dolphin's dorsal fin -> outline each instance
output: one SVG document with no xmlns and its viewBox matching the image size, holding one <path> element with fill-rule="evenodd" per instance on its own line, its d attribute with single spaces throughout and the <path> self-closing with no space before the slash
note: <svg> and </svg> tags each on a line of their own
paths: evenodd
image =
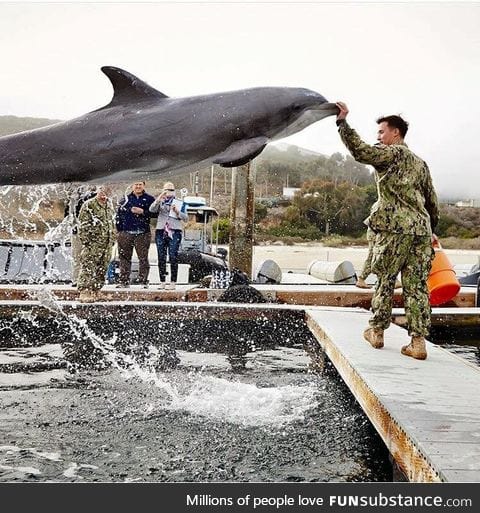
<svg viewBox="0 0 480 513">
<path fill-rule="evenodd" d="M 111 81 L 114 91 L 113 98 L 107 107 L 133 102 L 144 101 L 150 99 L 157 99 L 168 98 L 168 96 L 153 88 L 132 74 L 119 68 L 111 66 L 104 66 L 100 69 Z"/>
</svg>

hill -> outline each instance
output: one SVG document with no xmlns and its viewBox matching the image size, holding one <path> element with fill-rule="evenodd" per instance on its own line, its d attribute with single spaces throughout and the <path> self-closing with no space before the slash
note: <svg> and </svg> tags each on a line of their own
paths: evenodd
<svg viewBox="0 0 480 513">
<path fill-rule="evenodd" d="M 61 120 L 56 120 L 44 118 L 25 117 L 9 116 L 0 116 L 0 136 L 17 133 L 24 131 L 44 127 L 58 122 Z"/>
</svg>

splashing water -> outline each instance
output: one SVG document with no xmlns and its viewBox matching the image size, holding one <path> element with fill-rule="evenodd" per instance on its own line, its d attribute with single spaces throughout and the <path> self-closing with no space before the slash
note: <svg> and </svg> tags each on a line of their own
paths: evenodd
<svg viewBox="0 0 480 513">
<path fill-rule="evenodd" d="M 125 378 L 129 379 L 136 377 L 145 383 L 149 383 L 166 392 L 172 400 L 177 400 L 179 396 L 175 388 L 168 382 L 164 380 L 154 371 L 153 366 L 149 361 L 140 366 L 133 356 L 122 353 L 116 349 L 115 344 L 117 340 L 116 335 L 108 339 L 104 339 L 89 328 L 86 319 L 80 319 L 74 315 L 67 315 L 63 310 L 61 305 L 53 293 L 46 288 L 40 288 L 36 293 L 36 297 L 42 306 L 62 317 L 67 322 L 73 337 L 79 340 L 85 337 L 87 337 L 94 347 L 102 353 L 106 361 L 119 371 Z M 153 362 L 157 360 L 159 353 L 158 348 L 151 346 L 147 348 L 150 362 Z"/>
<path fill-rule="evenodd" d="M 62 201 L 66 199 L 74 188 L 74 184 L 54 184 L 38 186 L 6 186 L 0 187 L 0 230 L 13 239 L 24 238 L 28 234 L 28 238 L 36 238 L 43 233 L 55 228 L 63 217 L 63 207 L 60 206 Z"/>
<path fill-rule="evenodd" d="M 256 385 L 223 379 L 212 376 L 196 376 L 188 393 L 171 402 L 166 409 L 175 410 L 182 410 L 197 415 L 244 426 L 261 426 L 272 425 L 279 426 L 303 420 L 306 412 L 317 406 L 316 394 L 317 390 L 313 385 L 305 386 L 299 386 L 289 385 L 277 387 L 264 387 L 260 388 Z"/>
<path fill-rule="evenodd" d="M 80 319 L 74 315 L 67 315 L 53 294 L 45 287 L 37 291 L 37 298 L 42 305 L 66 320 L 74 337 L 79 339 L 86 336 L 95 348 L 101 351 L 107 361 L 128 380 L 136 379 L 167 394 L 168 402 L 161 401 L 157 406 L 147 406 L 147 413 L 153 413 L 161 409 L 173 411 L 183 411 L 200 416 L 244 426 L 284 425 L 303 419 L 306 412 L 317 406 L 316 393 L 317 389 L 314 385 L 298 386 L 259 387 L 253 384 L 194 373 L 188 375 L 182 374 L 179 383 L 173 383 L 178 378 L 178 374 L 157 373 L 148 362 L 140 364 L 132 356 L 121 353 L 115 348 L 116 336 L 105 340 L 90 329 L 85 319 Z M 157 347 L 149 346 L 148 351 L 151 361 L 155 361 L 159 353 Z"/>
</svg>

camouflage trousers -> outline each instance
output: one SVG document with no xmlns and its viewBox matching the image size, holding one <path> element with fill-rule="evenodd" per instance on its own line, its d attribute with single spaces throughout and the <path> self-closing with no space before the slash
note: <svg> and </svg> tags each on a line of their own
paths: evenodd
<svg viewBox="0 0 480 513">
<path fill-rule="evenodd" d="M 112 250 L 112 245 L 108 243 L 98 243 L 90 245 L 83 244 L 80 256 L 80 270 L 78 280 L 78 290 L 85 290 L 96 291 L 101 289 L 105 283 L 105 277 L 108 266 L 111 260 Z"/>
<path fill-rule="evenodd" d="M 414 336 L 427 336 L 430 328 L 430 316 L 431 312 L 427 284 L 427 280 L 434 255 L 430 236 L 421 236 L 383 232 L 377 232 L 373 249 L 372 272 L 376 274 L 378 279 L 372 301 L 373 316 L 368 323 L 375 328 L 386 329 L 390 325 L 392 309 L 394 288 L 397 275 L 401 272 L 404 303 L 409 335 Z"/>
</svg>

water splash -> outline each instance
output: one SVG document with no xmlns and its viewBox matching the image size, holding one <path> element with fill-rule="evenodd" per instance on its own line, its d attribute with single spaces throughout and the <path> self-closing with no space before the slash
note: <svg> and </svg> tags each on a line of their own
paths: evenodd
<svg viewBox="0 0 480 513">
<path fill-rule="evenodd" d="M 289 385 L 274 387 L 258 387 L 257 385 L 219 378 L 212 376 L 200 376 L 196 375 L 190 385 L 190 389 L 186 394 L 171 402 L 166 408 L 170 410 L 182 410 L 200 416 L 244 426 L 281 426 L 303 420 L 308 411 L 318 406 L 316 387 L 312 384 L 303 386 Z"/>
<path fill-rule="evenodd" d="M 12 239 L 25 238 L 37 238 L 44 233 L 54 229 L 63 217 L 63 208 L 62 203 L 70 195 L 75 186 L 74 184 L 53 184 L 38 186 L 6 186 L 0 187 L 0 231 Z"/>
<path fill-rule="evenodd" d="M 166 392 L 172 400 L 178 400 L 179 396 L 177 391 L 171 384 L 155 372 L 154 365 L 160 356 L 160 351 L 153 345 L 146 348 L 146 352 L 148 356 L 147 360 L 140 365 L 132 355 L 126 354 L 118 350 L 116 346 L 117 338 L 116 334 L 110 338 L 103 338 L 95 333 L 88 325 L 86 319 L 81 319 L 74 315 L 65 313 L 61 304 L 53 293 L 44 287 L 35 292 L 36 298 L 42 306 L 53 312 L 67 323 L 74 340 L 82 340 L 87 338 L 94 348 L 101 352 L 106 362 L 119 371 L 125 379 L 129 379 L 138 378 L 145 383 L 152 384 L 158 389 Z"/>
</svg>

